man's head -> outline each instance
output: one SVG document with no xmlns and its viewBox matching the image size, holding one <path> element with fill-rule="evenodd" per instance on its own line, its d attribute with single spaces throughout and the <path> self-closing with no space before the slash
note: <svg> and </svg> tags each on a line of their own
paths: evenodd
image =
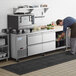
<svg viewBox="0 0 76 76">
<path fill-rule="evenodd" d="M 63 20 L 59 19 L 56 21 L 56 24 L 62 26 L 63 24 Z"/>
</svg>

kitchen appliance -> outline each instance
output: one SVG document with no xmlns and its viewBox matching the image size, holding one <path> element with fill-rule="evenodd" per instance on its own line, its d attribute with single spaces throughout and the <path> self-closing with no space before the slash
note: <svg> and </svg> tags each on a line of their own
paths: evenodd
<svg viewBox="0 0 76 76">
<path fill-rule="evenodd" d="M 32 14 L 15 14 L 11 15 L 8 15 L 7 17 L 7 21 L 8 29 L 14 29 L 19 30 L 20 29 L 24 29 L 28 27 L 31 27 L 34 23 L 34 15 Z"/>
<path fill-rule="evenodd" d="M 27 53 L 26 42 L 26 34 L 11 34 L 11 57 L 17 60 L 21 58 L 27 57 Z"/>
</svg>

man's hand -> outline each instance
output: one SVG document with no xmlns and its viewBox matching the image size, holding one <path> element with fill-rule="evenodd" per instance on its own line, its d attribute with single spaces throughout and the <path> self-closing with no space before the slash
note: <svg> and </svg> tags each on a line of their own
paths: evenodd
<svg viewBox="0 0 76 76">
<path fill-rule="evenodd" d="M 58 37 L 57 41 L 60 41 L 65 35 L 64 31 L 59 38 Z"/>
<path fill-rule="evenodd" d="M 57 41 L 60 41 L 61 39 L 62 38 L 58 38 Z"/>
</svg>

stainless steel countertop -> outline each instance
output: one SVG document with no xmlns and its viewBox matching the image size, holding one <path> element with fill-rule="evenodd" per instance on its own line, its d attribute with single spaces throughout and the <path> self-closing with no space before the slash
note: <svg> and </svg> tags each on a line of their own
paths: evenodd
<svg viewBox="0 0 76 76">
<path fill-rule="evenodd" d="M 52 32 L 63 31 L 63 26 L 54 26 L 54 29 L 49 29 L 51 30 L 44 29 L 36 31 L 34 31 L 30 33 L 26 33 L 27 35 L 39 33 Z"/>
<path fill-rule="evenodd" d="M 21 33 L 15 35 L 26 35 L 24 34 L 28 35 L 37 34 L 41 33 L 52 32 L 63 31 L 63 26 L 54 26 L 54 29 L 46 30 L 48 29 L 43 29 L 34 31 L 30 33 L 31 32 L 27 33 L 23 33 L 23 34 Z M 13 34 L 14 34 L 14 33 L 13 32 Z"/>
</svg>

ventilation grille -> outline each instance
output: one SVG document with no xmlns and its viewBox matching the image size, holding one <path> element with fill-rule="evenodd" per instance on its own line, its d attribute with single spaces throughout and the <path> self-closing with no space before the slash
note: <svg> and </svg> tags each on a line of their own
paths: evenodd
<svg viewBox="0 0 76 76">
<path fill-rule="evenodd" d="M 17 53 L 18 58 L 27 57 L 27 50 L 25 49 L 21 50 L 18 50 Z"/>
</svg>

